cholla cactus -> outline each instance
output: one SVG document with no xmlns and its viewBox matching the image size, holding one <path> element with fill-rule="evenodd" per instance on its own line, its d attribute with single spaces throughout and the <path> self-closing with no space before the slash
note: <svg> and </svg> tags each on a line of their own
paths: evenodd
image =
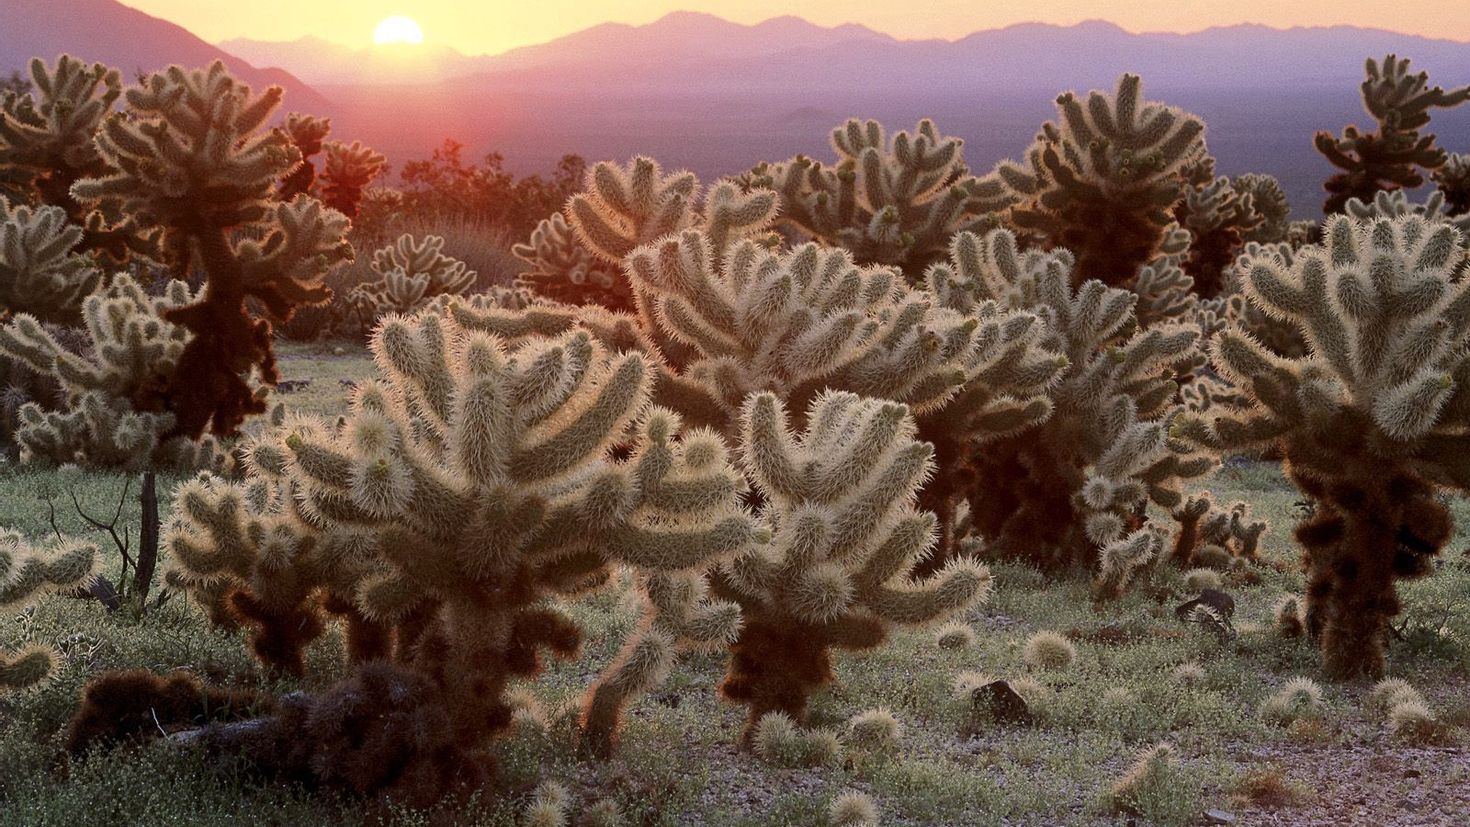
<svg viewBox="0 0 1470 827">
<path fill-rule="evenodd" d="M 1369 203 L 1356 198 L 1349 199 L 1343 209 L 1344 215 L 1361 220 L 1388 219 L 1406 215 L 1419 215 L 1430 221 L 1444 221 L 1450 223 L 1463 233 L 1470 232 L 1470 215 L 1455 216 L 1445 212 L 1445 193 L 1437 190 L 1429 194 L 1423 204 L 1411 202 L 1403 190 L 1379 190 Z"/>
<path fill-rule="evenodd" d="M 1268 521 L 1251 518 L 1249 504 L 1243 501 L 1233 504 L 1229 511 L 1218 508 L 1207 493 L 1188 497 L 1172 514 L 1179 525 L 1170 554 L 1170 561 L 1181 567 L 1196 565 L 1221 568 L 1237 559 L 1250 562 L 1258 561 L 1260 541 L 1269 527 Z"/>
<path fill-rule="evenodd" d="M 810 695 L 831 681 L 831 648 L 868 649 L 880 645 L 893 627 L 926 625 L 963 611 L 987 596 L 990 572 L 970 561 L 958 559 L 930 578 L 915 582 L 908 577 L 912 567 L 932 548 L 936 519 L 913 508 L 915 494 L 931 468 L 932 447 L 914 440 L 915 426 L 905 405 L 843 393 L 823 393 L 812 405 L 803 434 L 791 430 L 787 411 L 774 394 L 762 393 L 748 399 L 741 417 L 742 464 L 766 502 L 765 516 L 774 534 L 769 544 L 752 548 L 714 573 L 715 593 L 739 603 L 745 618 L 720 690 L 726 698 L 748 706 L 747 744 L 763 715 L 781 711 L 800 723 Z"/>
<path fill-rule="evenodd" d="M 474 285 L 478 274 L 463 262 L 443 254 L 444 238 L 430 235 L 419 240 L 405 233 L 394 243 L 375 252 L 370 267 L 378 280 L 357 285 L 346 295 L 342 307 L 342 317 L 336 326 L 341 331 L 350 335 L 360 335 L 372 329 L 379 319 L 392 314 L 412 314 L 426 308 L 438 298 L 466 294 Z"/>
<path fill-rule="evenodd" d="M 334 141 L 325 145 L 325 159 L 323 172 L 320 177 L 319 196 L 323 203 L 353 220 L 357 219 L 369 186 L 383 173 L 387 165 L 386 157 L 357 141 L 348 144 Z"/>
<path fill-rule="evenodd" d="M 630 285 L 617 265 L 598 256 L 580 242 L 562 214 L 557 212 L 537 225 L 528 242 L 514 246 L 512 252 L 530 268 L 518 276 L 517 283 L 553 301 L 573 305 L 596 305 L 615 311 L 630 312 L 636 309 Z"/>
<path fill-rule="evenodd" d="M 1419 131 L 1429 125 L 1431 109 L 1454 107 L 1470 99 L 1470 85 L 1449 90 L 1428 85 L 1428 73 L 1409 74 L 1409 58 L 1400 59 L 1391 53 L 1381 63 L 1371 58 L 1365 62 L 1366 79 L 1361 86 L 1364 108 L 1379 123 L 1376 131 L 1364 133 L 1355 126 L 1346 127 L 1339 138 L 1325 131 L 1315 134 L 1316 149 L 1341 170 L 1323 185 L 1329 194 L 1323 210 L 1328 214 L 1341 213 L 1351 197 L 1370 202 L 1379 190 L 1414 189 L 1424 184 L 1423 171 L 1432 171 L 1447 162 L 1446 151 L 1435 145 L 1435 135 Z"/>
<path fill-rule="evenodd" d="M 80 320 L 82 299 L 98 286 L 103 274 L 89 258 L 75 252 L 83 237 L 82 229 L 67 222 L 65 212 L 59 207 L 13 207 L 0 197 L 0 316 L 25 313 L 43 322 L 72 324 Z"/>
<path fill-rule="evenodd" d="M 1000 163 L 995 172 L 1017 202 L 1010 212 L 1010 222 L 1020 230 L 1040 237 L 1049 249 L 1064 248 L 1076 255 L 1075 285 L 1094 278 L 1110 286 L 1131 285 L 1139 268 L 1157 256 L 1168 234 L 1172 210 L 1184 193 L 1183 168 L 1205 156 L 1204 125 L 1200 119 L 1179 109 L 1142 99 L 1140 78 L 1125 73 L 1113 95 L 1094 90 L 1085 101 L 1070 91 L 1057 98 L 1061 123 L 1045 123 L 1023 166 L 1009 161 Z"/>
<path fill-rule="evenodd" d="M 120 72 L 100 64 L 87 64 L 68 55 L 61 55 L 52 68 L 40 59 L 31 60 L 30 69 L 34 95 L 8 95 L 0 105 L 0 177 L 17 183 L 21 199 L 62 209 L 70 223 L 85 231 L 80 241 L 81 251 L 94 252 L 108 264 L 122 263 L 133 253 L 153 254 L 152 240 L 137 231 L 130 217 L 110 219 L 76 199 L 71 190 L 76 181 L 109 173 L 112 169 L 94 144 L 95 135 L 123 92 Z"/>
<path fill-rule="evenodd" d="M 1226 290 L 1226 273 L 1238 256 L 1248 236 L 1264 223 L 1264 218 L 1256 211 L 1252 195 L 1237 189 L 1231 179 L 1221 176 L 1184 189 L 1183 197 L 1173 212 L 1181 227 L 1191 234 L 1189 249 L 1182 262 L 1183 267 L 1192 279 L 1193 292 L 1205 298 L 1214 298 Z M 1213 170 L 1213 163 L 1207 159 L 1202 166 L 1207 170 Z"/>
<path fill-rule="evenodd" d="M 921 121 L 913 132 L 899 132 L 890 140 L 879 122 L 853 119 L 832 131 L 831 143 L 839 159 L 831 168 L 801 155 L 782 164 L 760 165 L 746 177 L 747 184 L 776 191 L 783 197 L 782 221 L 826 244 L 845 247 L 859 263 L 897 266 L 913 281 L 921 277 L 925 267 L 944 257 L 949 238 L 959 231 L 988 231 L 999 224 L 998 212 L 1010 204 L 998 180 L 974 178 L 963 161 L 963 140 L 941 135 L 932 120 Z"/>
<path fill-rule="evenodd" d="M 310 195 L 317 177 L 313 158 L 321 152 L 325 141 L 331 130 L 331 119 L 291 112 L 286 118 L 283 127 L 300 156 L 300 162 L 278 185 L 278 198 L 288 201 L 298 195 Z"/>
<path fill-rule="evenodd" d="M 757 527 L 736 505 L 741 479 L 726 460 L 722 442 L 707 430 L 681 434 L 677 415 L 648 406 L 650 369 L 639 354 L 610 355 L 585 331 L 531 340 L 510 352 L 488 334 L 463 330 L 443 316 L 386 319 L 371 344 L 385 381 L 359 386 L 350 416 L 337 428 L 307 421 L 288 425 L 254 450 L 252 481 L 242 486 L 196 485 L 183 492 L 170 539 L 181 571 L 175 578 L 214 600 L 225 580 L 236 606 L 287 607 L 247 616 L 260 641 L 288 641 L 300 658 L 302 613 L 320 615 L 307 596 L 315 592 L 347 600 L 364 621 L 391 629 L 395 656 L 429 678 L 456 716 L 462 745 L 471 749 L 508 726 L 513 714 L 504 694 L 508 680 L 540 671 L 539 649 L 569 657 L 578 648 L 579 628 L 551 602 L 604 582 L 616 562 L 647 575 L 655 619 L 635 633 L 632 655 L 607 678 L 616 707 L 658 679 L 658 670 L 633 669 L 650 643 L 729 634 L 704 608 L 697 588 L 682 589 L 679 582 L 751 542 Z M 628 450 L 625 462 L 610 459 L 614 444 Z"/>
<path fill-rule="evenodd" d="M 179 434 L 176 416 L 169 410 L 163 390 L 177 373 L 189 339 L 188 330 L 168 320 L 172 313 L 197 301 L 184 282 L 172 281 L 160 297 L 149 296 L 131 277 L 121 274 L 83 300 L 82 313 L 89 346 L 80 354 L 70 350 L 34 317 L 22 313 L 0 329 L 0 354 L 22 363 L 39 374 L 56 377 L 64 394 L 64 408 L 49 411 L 33 401 L 21 406 L 16 439 L 22 450 L 22 458 L 105 468 L 221 468 L 226 457 L 212 439 L 193 441 Z M 250 392 L 264 410 L 264 389 L 256 387 Z"/>
<path fill-rule="evenodd" d="M 1167 437 L 1169 424 L 1178 413 L 1173 367 L 1196 349 L 1200 331 L 1196 325 L 1169 324 L 1136 333 L 1132 318 L 1136 295 L 1092 281 L 1072 287 L 1072 257 L 1065 251 L 1018 253 L 1013 235 L 997 230 L 982 240 L 965 233 L 955 238 L 951 265 L 932 269 L 928 277 L 935 293 L 951 304 L 966 293 L 997 297 L 1000 307 L 1032 313 L 1043 321 L 1042 346 L 1064 357 L 1062 377 L 1048 390 L 1052 413 L 1038 426 L 986 443 L 969 461 L 976 478 L 987 482 L 969 491 L 970 520 L 993 554 L 1024 557 L 1045 565 L 1093 562 L 1097 549 L 1141 528 L 1142 507 L 1149 501 L 1170 509 L 1182 501 L 1181 482 L 1212 471 L 1215 459 Z"/>
<path fill-rule="evenodd" d="M 1150 526 L 1138 530 L 1129 535 L 1106 544 L 1099 553 L 1099 563 L 1092 587 L 1094 599 L 1100 601 L 1114 600 L 1122 595 L 1136 574 L 1159 558 L 1163 547 L 1164 539 L 1157 527 Z"/>
<path fill-rule="evenodd" d="M 1157 807 L 1176 793 L 1182 776 L 1175 750 L 1168 744 L 1162 743 L 1143 750 L 1122 776 L 1117 779 L 1107 792 L 1106 803 L 1112 812 L 1141 815 Z"/>
<path fill-rule="evenodd" d="M 274 317 L 287 320 L 297 305 L 324 302 L 331 292 L 320 283 L 331 265 L 352 258 L 352 249 L 345 239 L 347 218 L 302 195 L 285 204 L 270 201 L 277 181 L 299 163 L 301 157 L 283 130 L 261 131 L 283 94 L 278 86 L 256 96 L 217 62 L 207 70 L 190 71 L 174 66 L 127 92 L 128 113 L 109 116 L 96 139 L 99 154 L 117 171 L 77 182 L 72 193 L 85 202 L 98 202 L 132 217 L 145 231 L 157 231 L 177 270 L 184 273 L 196 258 L 208 275 L 207 288 L 192 304 L 167 310 L 166 319 L 192 333 L 163 394 L 175 419 L 174 433 L 198 438 L 207 428 L 220 437 L 234 434 L 247 415 L 264 412 L 264 404 L 248 381 L 253 372 L 268 385 L 277 380 L 269 322 L 251 316 L 245 300 L 253 297 Z"/>
<path fill-rule="evenodd" d="M 1245 242 L 1278 243 L 1286 240 L 1290 225 L 1291 208 L 1284 190 L 1278 180 L 1272 176 L 1261 174 L 1246 174 L 1230 179 L 1233 189 L 1250 197 L 1253 209 L 1261 219 L 1260 223 L 1247 231 L 1244 235 Z"/>
<path fill-rule="evenodd" d="M 1470 154 L 1450 154 L 1446 160 L 1432 175 L 1432 179 L 1445 202 L 1447 214 L 1451 216 L 1461 216 L 1470 214 Z"/>
<path fill-rule="evenodd" d="M 1383 635 L 1387 620 L 1399 611 L 1394 580 L 1421 575 L 1452 533 L 1451 515 L 1435 495 L 1436 488 L 1470 489 L 1470 467 L 1464 433 L 1470 421 L 1470 350 L 1470 286 L 1453 271 L 1463 254 L 1456 229 L 1413 215 L 1367 222 L 1334 216 L 1325 226 L 1326 246 L 1302 248 L 1291 263 L 1274 254 L 1255 258 L 1243 274 L 1248 298 L 1268 313 L 1298 323 L 1310 345 L 1310 353 L 1293 359 L 1275 355 L 1236 326 L 1219 335 L 1214 345 L 1214 360 L 1222 374 L 1242 391 L 1242 400 L 1210 417 L 1194 416 L 1179 420 L 1177 435 L 1217 450 L 1275 450 L 1284 458 L 1288 475 L 1318 506 L 1295 534 L 1306 551 L 1308 631 L 1320 638 L 1327 672 L 1338 677 L 1381 674 L 1384 668 Z"/>
<path fill-rule="evenodd" d="M 30 545 L 15 531 L 0 528 L 0 612 L 11 613 L 27 605 L 44 592 L 85 587 L 93 577 L 100 558 L 97 546 L 64 539 L 43 550 Z M 44 680 L 53 672 L 58 655 L 48 647 L 38 645 L 11 652 L 0 650 L 0 694 L 32 686 Z"/>
</svg>

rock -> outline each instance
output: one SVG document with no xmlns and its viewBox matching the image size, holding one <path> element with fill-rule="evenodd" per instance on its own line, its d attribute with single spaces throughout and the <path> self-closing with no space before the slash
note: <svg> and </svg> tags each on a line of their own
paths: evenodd
<svg viewBox="0 0 1470 827">
<path fill-rule="evenodd" d="M 974 692 L 973 701 L 977 706 L 983 704 L 991 713 L 996 720 L 1026 724 L 1032 723 L 1033 717 L 1025 700 L 1005 680 L 997 680 L 981 687 Z"/>
<path fill-rule="evenodd" d="M 1231 813 L 1221 810 L 1216 809 L 1206 810 L 1204 815 L 1207 823 L 1224 825 L 1237 823 L 1237 817 Z"/>
</svg>

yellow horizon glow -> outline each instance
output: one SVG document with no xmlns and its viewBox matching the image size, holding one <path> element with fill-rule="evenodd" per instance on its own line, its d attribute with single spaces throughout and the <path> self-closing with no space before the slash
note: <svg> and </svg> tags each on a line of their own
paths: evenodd
<svg viewBox="0 0 1470 827">
<path fill-rule="evenodd" d="M 239 37 L 270 41 L 288 41 L 310 36 L 358 47 L 371 44 L 374 27 L 387 16 L 408 14 L 428 31 L 427 42 L 472 54 L 494 54 L 555 39 L 608 21 L 642 26 L 676 10 L 710 13 L 744 25 L 792 14 L 824 27 L 856 22 L 901 39 L 958 39 L 971 33 L 1026 22 L 1071 25 L 1088 19 L 1105 19 L 1129 31 L 1188 33 L 1219 26 L 1253 23 L 1276 27 L 1351 25 L 1470 42 L 1470 4 L 1460 0 L 1418 0 L 1407 15 L 1402 5 L 1374 0 L 1182 0 L 1032 0 L 1026 3 L 980 3 L 973 0 L 926 0 L 918 5 L 894 0 L 540 0 L 534 3 L 469 3 L 457 0 L 252 0 L 248 4 L 220 0 L 119 0 L 125 4 L 180 25 L 212 43 Z"/>
<path fill-rule="evenodd" d="M 374 29 L 373 40 L 375 45 L 384 45 L 401 44 L 418 45 L 423 43 L 425 39 L 422 27 L 411 18 L 401 15 L 394 15 L 383 19 Z"/>
</svg>

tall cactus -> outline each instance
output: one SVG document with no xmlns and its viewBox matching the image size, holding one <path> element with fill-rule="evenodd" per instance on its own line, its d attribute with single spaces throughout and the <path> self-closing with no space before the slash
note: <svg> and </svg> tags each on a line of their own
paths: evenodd
<svg viewBox="0 0 1470 827">
<path fill-rule="evenodd" d="M 325 145 L 325 158 L 323 171 L 319 178 L 318 197 L 329 207 L 356 221 L 369 186 L 383 173 L 387 166 L 387 158 L 356 140 L 349 144 L 333 141 Z"/>
<path fill-rule="evenodd" d="M 265 406 L 249 382 L 253 374 L 269 385 L 277 381 L 269 321 L 252 317 L 245 299 L 255 299 L 274 317 L 287 320 L 297 305 L 324 302 L 331 292 L 320 283 L 330 266 L 351 258 L 346 218 L 304 195 L 280 204 L 270 200 L 277 181 L 299 163 L 300 155 L 283 130 L 262 130 L 283 95 L 275 86 L 256 96 L 217 62 L 205 71 L 176 67 L 148 76 L 143 85 L 127 90 L 127 115 L 115 113 L 104 121 L 95 145 L 112 172 L 76 182 L 72 193 L 86 203 L 98 203 L 133 217 L 144 230 L 157 232 L 178 272 L 197 260 L 207 275 L 207 288 L 192 304 L 167 310 L 165 318 L 191 334 L 165 393 L 177 434 L 196 438 L 208 429 L 220 437 L 235 433 L 247 415 L 263 412 Z"/>
<path fill-rule="evenodd" d="M 1354 125 L 1347 126 L 1339 137 L 1323 131 L 1314 136 L 1315 148 L 1340 170 L 1323 185 L 1329 195 L 1323 207 L 1327 214 L 1341 213 L 1352 197 L 1370 203 L 1380 190 L 1415 189 L 1424 184 L 1424 172 L 1439 168 L 1447 161 L 1446 151 L 1436 145 L 1434 134 L 1421 132 L 1430 122 L 1432 109 L 1453 107 L 1470 100 L 1470 85 L 1449 90 L 1429 86 L 1427 73 L 1410 74 L 1409 59 L 1390 54 L 1381 62 L 1369 57 L 1365 65 L 1366 78 L 1360 87 L 1365 110 L 1377 121 L 1377 130 L 1364 132 Z"/>
<path fill-rule="evenodd" d="M 1057 98 L 1060 119 L 1044 124 L 1023 165 L 1005 160 L 994 171 L 1016 201 L 1008 220 L 1019 230 L 1039 237 L 1048 249 L 1066 248 L 1075 256 L 1074 284 L 1096 279 L 1109 286 L 1130 286 L 1142 266 L 1156 257 L 1168 233 L 1172 210 L 1184 193 L 1181 169 L 1205 156 L 1204 125 L 1199 118 L 1174 107 L 1143 99 L 1140 77 L 1125 73 L 1111 95 L 1095 90 L 1084 99 L 1070 91 Z"/>
<path fill-rule="evenodd" d="M 323 595 L 343 608 L 363 635 L 385 635 L 384 651 L 427 678 L 457 717 L 462 747 L 479 746 L 510 724 L 506 682 L 539 672 L 542 648 L 567 657 L 577 650 L 581 630 L 554 602 L 605 582 L 611 565 L 624 564 L 644 576 L 655 619 L 634 635 L 631 652 L 591 694 L 588 737 L 611 744 L 622 705 L 659 679 L 659 669 L 642 669 L 639 652 L 709 636 L 685 612 L 701 615 L 698 584 L 679 591 L 676 584 L 752 541 L 757 525 L 737 507 L 742 478 L 730 467 L 719 437 L 706 431 L 682 432 L 678 416 L 649 405 L 650 368 L 639 354 L 611 355 L 585 331 L 528 340 L 510 351 L 489 334 L 463 330 L 444 316 L 424 315 L 386 320 L 371 342 L 384 381 L 361 385 L 340 428 L 309 421 L 291 423 L 254 449 L 252 481 L 245 485 L 195 484 L 180 497 L 178 528 L 170 537 L 178 568 L 172 577 L 210 604 L 225 598 L 256 632 L 257 655 L 287 669 L 299 668 L 303 627 L 320 632 Z M 659 578 L 667 576 L 681 598 L 669 597 Z M 626 450 L 623 461 L 610 455 L 614 445 Z"/>
<path fill-rule="evenodd" d="M 1241 394 L 1208 413 L 1179 420 L 1176 435 L 1216 450 L 1275 450 L 1283 457 L 1289 478 L 1319 504 L 1314 514 L 1299 525 L 1296 536 L 1305 551 L 1309 630 L 1320 639 L 1327 673 L 1343 678 L 1384 671 L 1383 639 L 1388 620 L 1400 610 L 1394 581 L 1427 573 L 1432 558 L 1452 535 L 1452 518 L 1435 491 L 1470 489 L 1466 431 L 1470 418 L 1470 284 L 1456 274 L 1464 255 L 1459 232 L 1446 223 L 1408 215 L 1365 222 L 1336 215 L 1325 224 L 1325 244 L 1300 248 L 1292 260 L 1263 250 L 1242 270 L 1247 296 L 1267 313 L 1298 325 L 1311 349 L 1293 358 L 1274 354 L 1236 326 L 1223 332 L 1213 346 L 1215 365 Z"/>
<path fill-rule="evenodd" d="M 933 121 L 922 120 L 912 132 L 899 132 L 890 139 L 879 122 L 853 119 L 833 130 L 830 140 L 839 160 L 830 168 L 803 155 L 781 164 L 761 164 L 745 177 L 750 185 L 777 191 L 783 198 L 782 221 L 826 244 L 847 248 L 859 263 L 897 266 L 912 280 L 917 281 L 926 267 L 944 256 L 949 237 L 960 231 L 981 231 L 999 224 L 999 212 L 1010 203 L 999 181 L 973 177 L 963 161 L 963 140 L 940 134 Z"/>
<path fill-rule="evenodd" d="M 741 415 L 742 463 L 766 502 L 765 516 L 774 532 L 768 545 L 756 546 L 715 572 L 715 593 L 739 603 L 744 619 L 721 691 L 726 698 L 748 706 L 747 744 L 761 717 L 779 711 L 801 721 L 811 694 L 832 680 L 832 649 L 868 649 L 880 645 L 893 628 L 928 624 L 967 609 L 987 596 L 990 572 L 971 561 L 957 560 L 926 580 L 912 581 L 908 572 L 933 547 L 935 515 L 914 509 L 915 495 L 932 467 L 932 447 L 914 439 L 915 425 L 905 405 L 843 393 L 822 394 L 812 404 L 804 431 L 793 431 L 787 410 L 773 393 L 761 393 L 747 400 Z"/>
<path fill-rule="evenodd" d="M 47 549 L 35 548 L 14 531 L 0 529 L 0 612 L 10 613 L 27 605 L 43 592 L 85 587 L 94 574 L 100 559 L 100 552 L 94 545 L 68 540 L 60 540 Z M 14 652 L 0 651 L 0 694 L 28 687 L 44 681 L 54 670 L 58 655 L 53 649 L 39 645 L 33 645 Z"/>
</svg>

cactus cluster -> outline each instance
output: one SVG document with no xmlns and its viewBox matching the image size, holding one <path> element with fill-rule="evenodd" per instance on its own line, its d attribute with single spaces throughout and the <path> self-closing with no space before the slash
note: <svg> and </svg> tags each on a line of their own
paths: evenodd
<svg viewBox="0 0 1470 827">
<path fill-rule="evenodd" d="M 1199 328 L 1191 324 L 1168 324 L 1137 331 L 1133 318 L 1136 294 L 1089 280 L 1074 288 L 1073 259 L 1064 251 L 1020 253 L 1013 235 L 1000 229 L 983 238 L 963 233 L 954 240 L 951 263 L 931 269 L 927 277 L 934 293 L 952 305 L 964 294 L 993 297 L 1004 307 L 1033 314 L 1043 322 L 1043 346 L 1061 356 L 1062 373 L 1049 390 L 1050 414 L 1038 425 L 986 443 L 970 457 L 970 472 L 979 483 L 968 490 L 970 522 L 993 554 L 1026 558 L 1043 565 L 1090 563 L 1098 550 L 1143 528 L 1142 511 L 1148 501 L 1171 510 L 1183 500 L 1181 484 L 1214 469 L 1214 454 L 1193 449 L 1170 437 L 1169 428 L 1181 410 L 1176 401 L 1175 365 L 1198 348 Z"/>
<path fill-rule="evenodd" d="M 1365 109 L 1377 123 L 1377 130 L 1365 132 L 1354 126 L 1345 127 L 1340 136 L 1320 131 L 1314 138 L 1315 147 L 1340 171 L 1324 184 L 1329 196 L 1323 207 L 1327 214 L 1341 213 L 1352 197 L 1370 203 L 1380 190 L 1416 189 L 1425 183 L 1424 172 L 1432 172 L 1447 162 L 1447 152 L 1436 144 L 1435 134 L 1421 131 L 1430 124 L 1432 109 L 1453 107 L 1470 100 L 1470 85 L 1457 88 L 1430 87 L 1427 72 L 1411 73 L 1409 59 L 1390 54 L 1380 62 L 1370 57 L 1365 64 L 1366 78 L 1360 88 Z"/>
<path fill-rule="evenodd" d="M 1470 153 L 1448 154 L 1444 163 L 1431 175 L 1437 190 L 1444 198 L 1447 215 L 1460 216 L 1470 214 Z"/>
<path fill-rule="evenodd" d="M 10 613 L 22 608 L 44 592 L 79 589 L 88 585 L 100 561 L 100 551 L 93 545 L 61 538 L 49 548 L 37 548 L 28 543 L 15 531 L 0 529 L 0 612 Z M 37 644 L 15 651 L 0 650 L 0 694 L 32 686 L 45 680 L 54 671 L 59 656 L 53 648 Z"/>
<path fill-rule="evenodd" d="M 19 314 L 0 327 L 0 355 L 59 382 L 62 403 L 54 409 L 32 400 L 19 407 L 15 437 L 23 458 L 57 464 L 76 463 L 91 467 L 124 469 L 177 468 L 222 468 L 227 457 L 211 437 L 194 441 L 180 432 L 178 419 L 169 406 L 167 387 L 178 372 L 191 335 L 182 326 L 169 320 L 170 314 L 199 300 L 183 281 L 171 281 L 161 296 L 150 296 L 132 277 L 120 274 L 85 298 L 81 306 L 86 346 L 80 353 L 68 347 L 59 330 L 48 328 L 30 314 Z M 252 401 L 264 410 L 266 389 L 256 384 L 250 390 Z"/>
<path fill-rule="evenodd" d="M 1184 168 L 1206 157 L 1202 120 L 1175 107 L 1143 99 L 1141 81 L 1137 75 L 1123 75 L 1113 95 L 1093 90 L 1085 100 L 1070 92 L 1058 97 L 1059 121 L 1044 124 L 1024 163 L 1002 162 L 994 172 L 1016 203 L 1008 212 L 1009 223 L 1052 249 L 1069 249 L 1076 260 L 1074 284 L 1096 279 L 1110 286 L 1131 286 L 1139 268 L 1158 255 L 1174 221 L 1171 211 L 1185 194 Z"/>
<path fill-rule="evenodd" d="M 847 249 L 859 263 L 895 266 L 912 280 L 918 280 L 927 266 L 944 257 L 949 239 L 958 231 L 982 232 L 999 225 L 999 212 L 1010 204 L 1005 191 L 996 180 L 973 177 L 963 161 L 963 140 L 941 134 L 931 120 L 921 121 L 912 132 L 902 131 L 889 138 L 879 122 L 853 119 L 834 129 L 830 140 L 838 161 L 830 167 L 802 155 L 779 164 L 761 164 L 743 178 L 747 186 L 777 191 L 782 199 L 781 223 L 823 243 Z"/>
<path fill-rule="evenodd" d="M 1228 568 L 1237 561 L 1252 562 L 1257 560 L 1261 540 L 1269 527 L 1268 521 L 1251 518 L 1249 503 L 1237 501 L 1228 511 L 1217 507 L 1209 495 L 1203 493 L 1188 497 L 1172 514 L 1179 525 L 1170 554 L 1171 561 L 1182 567 L 1197 566 L 1218 569 Z"/>
<path fill-rule="evenodd" d="M 0 197 L 0 317 L 25 313 L 44 323 L 74 324 L 81 320 L 82 299 L 93 291 L 102 280 L 102 273 L 89 258 L 77 251 L 83 237 L 81 228 L 69 223 L 65 211 L 58 207 L 33 208 L 23 205 L 13 206 Z"/>
<path fill-rule="evenodd" d="M 378 279 L 359 284 L 346 294 L 339 306 L 335 329 L 344 335 L 361 336 L 372 330 L 379 320 L 393 314 L 409 315 L 424 309 L 441 297 L 464 296 L 474 285 L 478 275 L 463 262 L 443 254 L 444 241 L 442 237 L 430 235 L 419 239 L 405 233 L 392 244 L 375 252 L 369 267 Z"/>
<path fill-rule="evenodd" d="M 1470 341 L 1470 289 L 1457 271 L 1464 257 L 1460 234 L 1448 224 L 1406 215 L 1367 222 L 1337 215 L 1326 223 L 1324 245 L 1302 248 L 1291 261 L 1270 252 L 1252 259 L 1242 273 L 1247 296 L 1266 313 L 1297 323 L 1311 347 L 1307 354 L 1288 358 L 1272 352 L 1236 325 L 1219 335 L 1213 346 L 1214 365 L 1240 391 L 1231 403 L 1178 422 L 1178 437 L 1219 450 L 1273 450 L 1283 458 L 1288 477 L 1317 503 L 1316 511 L 1296 529 L 1308 571 L 1306 626 L 1321 641 L 1327 672 L 1337 676 L 1382 673 L 1384 625 L 1399 609 L 1394 580 L 1426 574 L 1430 561 L 1452 534 L 1451 516 L 1435 491 L 1470 487 L 1463 434 L 1470 413 L 1468 345 Z"/>
</svg>

